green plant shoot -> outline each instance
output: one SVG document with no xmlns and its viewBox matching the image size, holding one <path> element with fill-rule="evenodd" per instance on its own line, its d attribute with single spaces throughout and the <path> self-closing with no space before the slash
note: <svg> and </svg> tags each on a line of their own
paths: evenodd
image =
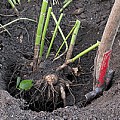
<svg viewBox="0 0 120 120">
<path fill-rule="evenodd" d="M 19 4 L 20 4 L 20 0 L 17 0 Z"/>
<path fill-rule="evenodd" d="M 86 54 L 94 49 L 100 45 L 100 42 L 98 40 L 97 43 L 96 43 L 82 52 L 75 56 L 74 58 L 67 60 L 68 63 L 72 63 L 73 62 L 82 56 Z"/>
<path fill-rule="evenodd" d="M 58 55 L 64 44 L 65 44 L 65 41 L 67 41 L 71 34 L 72 34 L 73 31 L 73 32 L 76 26 L 76 22 L 75 25 L 73 27 L 70 32 L 68 33 L 67 37 L 65 38 L 65 41 L 63 41 L 62 45 L 59 48 L 55 56 L 54 60 L 56 60 L 59 58 L 64 54 L 63 53 L 60 55 L 59 56 Z M 68 52 L 65 50 L 65 53 Z M 58 57 L 57 57 L 58 56 Z"/>
<path fill-rule="evenodd" d="M 40 44 L 42 33 L 44 23 L 46 11 L 47 10 L 48 0 L 43 0 L 40 14 L 39 21 L 37 29 L 37 32 L 35 42 L 34 54 L 33 65 L 33 70 L 34 72 L 37 68 L 38 62 L 39 52 Z"/>
<path fill-rule="evenodd" d="M 48 0 L 43 0 L 42 6 L 39 19 L 39 23 L 38 24 L 36 37 L 35 41 L 35 45 L 40 45 L 40 43 L 42 32 L 43 27 L 44 23 L 45 16 L 47 8 L 48 2 Z"/>
<path fill-rule="evenodd" d="M 62 12 L 57 23 L 56 22 L 56 26 L 51 40 L 47 53 L 46 57 L 47 59 L 49 55 L 53 44 L 55 38 L 57 33 L 58 28 L 63 16 L 63 14 Z"/>
<path fill-rule="evenodd" d="M 80 27 L 80 21 L 78 20 L 76 20 L 76 27 L 73 32 L 70 44 L 66 57 L 66 60 L 69 60 L 71 57 L 75 43 L 78 32 L 78 31 Z"/>
<path fill-rule="evenodd" d="M 72 1 L 70 0 L 64 0 L 63 4 L 67 3 L 68 1 Z"/>
<path fill-rule="evenodd" d="M 64 68 L 69 64 L 72 63 L 79 58 L 86 54 L 94 49 L 99 46 L 100 42 L 98 40 L 97 43 L 88 48 L 74 57 L 74 58 L 67 60 L 66 60 L 64 64 L 58 67 L 56 71 L 58 71 Z"/>
<path fill-rule="evenodd" d="M 16 0 L 13 0 L 14 5 L 18 4 L 17 3 Z"/>
<path fill-rule="evenodd" d="M 49 6 L 48 11 L 45 23 L 44 27 L 41 41 L 40 52 L 39 57 L 41 58 L 43 53 L 44 47 L 45 38 L 48 26 L 49 22 L 52 9 L 52 7 L 50 7 Z"/>
<path fill-rule="evenodd" d="M 65 4 L 63 6 L 60 10 L 61 13 L 72 1 L 73 0 L 67 0 L 69 1 L 64 1 Z"/>
<path fill-rule="evenodd" d="M 59 31 L 64 41 L 66 48 L 65 52 L 64 52 L 65 54 L 68 49 L 68 45 L 65 37 L 59 25 L 58 27 Z M 57 24 L 57 20 L 53 12 L 51 12 L 51 14 L 56 24 Z"/>
</svg>

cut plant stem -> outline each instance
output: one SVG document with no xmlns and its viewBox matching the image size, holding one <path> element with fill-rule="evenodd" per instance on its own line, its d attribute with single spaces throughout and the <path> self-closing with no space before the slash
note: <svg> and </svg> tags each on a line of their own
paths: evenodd
<svg viewBox="0 0 120 120">
<path fill-rule="evenodd" d="M 13 0 L 14 5 L 18 4 L 17 3 L 16 0 Z"/>
<path fill-rule="evenodd" d="M 44 44 L 46 33 L 48 26 L 49 22 L 52 9 L 52 7 L 49 7 L 48 10 L 47 16 L 44 27 L 42 36 L 40 50 L 39 57 L 41 60 L 43 52 L 44 48 Z"/>
<path fill-rule="evenodd" d="M 33 70 L 34 72 L 37 68 L 38 64 L 39 50 L 40 46 L 40 42 L 42 34 L 42 33 L 44 22 L 46 12 L 48 3 L 48 0 L 43 0 L 42 5 L 42 6 L 39 19 L 39 23 L 38 24 L 36 37 L 35 42 L 34 53 L 33 66 Z"/>
<path fill-rule="evenodd" d="M 54 61 L 58 59 L 65 54 L 64 53 L 68 52 L 65 50 L 62 54 L 58 56 L 58 55 L 64 44 L 65 44 L 65 41 L 67 41 L 71 34 L 72 34 L 73 31 L 73 32 L 76 26 L 76 22 L 75 24 L 65 39 L 65 41 L 63 41 L 62 45 L 60 47 L 58 50 L 53 61 Z M 58 56 L 58 57 L 57 56 Z"/>
<path fill-rule="evenodd" d="M 57 68 L 57 71 L 62 69 L 68 65 L 68 64 L 72 63 L 79 58 L 86 54 L 94 49 L 99 46 L 100 42 L 98 40 L 97 43 L 93 45 L 87 49 L 77 55 L 73 58 L 68 60 L 62 65 Z"/>
<path fill-rule="evenodd" d="M 20 0 L 18 0 L 17 1 L 20 5 Z"/>
<path fill-rule="evenodd" d="M 63 4 L 67 3 L 67 2 L 71 0 L 64 0 Z"/>
<path fill-rule="evenodd" d="M 87 53 L 91 51 L 100 45 L 100 42 L 98 40 L 97 43 L 93 45 L 87 49 L 77 55 L 73 58 L 69 60 L 66 61 L 69 63 L 74 62 L 76 60 Z"/>
<path fill-rule="evenodd" d="M 60 10 L 61 13 L 72 1 L 73 0 L 71 0 L 70 0 L 66 2 Z"/>
<path fill-rule="evenodd" d="M 66 51 L 65 49 L 64 55 L 66 53 L 68 49 L 68 45 L 65 37 L 59 25 L 58 27 L 59 31 L 63 39 L 66 46 Z M 56 24 L 57 24 L 57 20 L 54 14 L 53 13 L 52 11 L 51 14 Z"/>
<path fill-rule="evenodd" d="M 70 59 L 72 54 L 75 43 L 78 32 L 78 31 L 80 27 L 80 21 L 78 20 L 76 20 L 76 27 L 73 32 L 73 33 L 70 44 L 66 57 L 66 61 Z"/>
<path fill-rule="evenodd" d="M 58 28 L 63 16 L 63 14 L 62 12 L 57 23 L 56 22 L 56 26 L 51 40 L 47 53 L 46 57 L 47 59 L 49 55 L 53 44 L 55 38 L 57 33 Z"/>
<path fill-rule="evenodd" d="M 13 0 L 8 0 L 8 1 L 14 10 L 17 15 L 18 17 L 19 15 L 19 13 L 17 9 L 12 1 Z"/>
</svg>

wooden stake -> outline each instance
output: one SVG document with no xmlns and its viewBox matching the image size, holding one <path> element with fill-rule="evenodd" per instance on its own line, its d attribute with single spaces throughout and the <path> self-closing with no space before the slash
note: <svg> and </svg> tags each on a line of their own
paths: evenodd
<svg viewBox="0 0 120 120">
<path fill-rule="evenodd" d="M 97 56 L 96 54 L 96 59 L 94 60 L 96 60 L 94 68 L 94 72 L 95 80 L 93 84 L 94 84 L 93 87 L 95 87 L 94 85 L 99 82 L 100 74 L 100 72 L 104 58 L 105 54 L 109 51 L 113 49 L 112 48 L 114 41 L 116 35 L 119 27 L 120 21 L 120 0 L 115 0 L 115 2 L 111 11 L 110 15 L 108 19 L 108 21 L 105 28 L 101 41 L 100 45 L 98 49 Z"/>
</svg>

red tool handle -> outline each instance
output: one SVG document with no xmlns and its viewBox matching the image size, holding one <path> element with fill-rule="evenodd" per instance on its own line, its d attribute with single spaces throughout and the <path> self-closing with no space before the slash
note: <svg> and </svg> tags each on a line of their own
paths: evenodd
<svg viewBox="0 0 120 120">
<path fill-rule="evenodd" d="M 111 50 L 107 52 L 106 52 L 103 57 L 103 60 L 101 64 L 100 72 L 98 82 L 97 87 L 100 87 L 104 85 L 105 83 L 105 78 L 109 64 L 110 57 L 112 50 Z"/>
</svg>

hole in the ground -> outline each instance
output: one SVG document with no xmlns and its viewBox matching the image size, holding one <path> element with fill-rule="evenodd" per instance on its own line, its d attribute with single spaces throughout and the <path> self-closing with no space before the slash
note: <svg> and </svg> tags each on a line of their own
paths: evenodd
<svg viewBox="0 0 120 120">
<path fill-rule="evenodd" d="M 27 110 L 31 109 L 32 111 L 36 111 L 38 112 L 43 111 L 47 111 L 51 112 L 56 109 L 62 107 L 64 107 L 63 101 L 58 94 L 53 97 L 55 98 L 51 97 L 49 100 L 48 97 L 48 93 L 49 95 L 47 88 L 45 89 L 47 90 L 43 91 L 43 93 L 39 91 L 42 91 L 43 88 L 42 88 L 38 90 L 37 89 L 33 87 L 34 88 L 30 88 L 32 89 L 28 91 L 21 91 L 17 89 L 16 88 L 16 82 L 17 78 L 13 78 L 10 84 L 9 83 L 9 88 L 8 90 L 11 95 L 15 97 L 15 98 L 24 99 L 26 102 L 22 108 L 22 109 Z M 41 85 L 44 86 L 44 84 Z M 56 92 L 55 90 L 54 92 Z"/>
<path fill-rule="evenodd" d="M 26 91 L 20 90 L 16 88 L 17 78 L 19 76 L 21 76 L 21 80 L 22 79 L 24 75 L 25 77 L 27 72 L 24 72 L 22 67 L 22 69 L 21 68 L 21 67 L 17 66 L 19 67 L 15 67 L 11 69 L 11 66 L 9 70 L 14 74 L 10 75 L 12 76 L 12 79 L 9 81 L 8 86 L 8 91 L 10 94 L 16 98 L 20 99 L 24 99 L 26 101 L 24 105 L 21 108 L 25 110 L 27 110 L 31 109 L 33 111 L 38 111 L 36 112 L 43 111 L 47 111 L 51 112 L 56 109 L 62 107 L 64 107 L 63 100 L 62 98 L 61 100 L 61 96 L 59 92 L 61 90 L 58 90 L 59 85 L 56 85 L 56 83 L 53 83 L 54 87 L 53 85 L 54 88 L 53 89 L 51 85 L 47 87 L 45 83 L 43 82 L 44 83 L 39 83 L 40 81 L 37 83 L 38 82 L 33 81 L 33 85 L 34 84 L 32 88 L 31 89 Z M 35 82 L 37 84 L 37 88 L 35 85 Z M 20 73 L 21 71 L 22 70 L 22 73 Z M 25 68 L 24 68 L 24 69 L 28 70 Z M 42 84 L 41 85 L 41 86 L 38 85 Z M 50 86 L 50 90 L 49 88 Z"/>
<path fill-rule="evenodd" d="M 88 84 L 88 82 L 89 78 L 91 75 L 88 77 L 87 75 L 83 76 L 83 75 L 79 77 L 78 81 L 77 79 L 78 84 L 81 83 L 82 83 L 82 87 L 81 85 L 76 85 L 73 82 L 75 76 L 68 70 L 64 71 L 60 71 L 59 75 L 60 75 L 59 77 L 62 82 L 59 81 L 58 83 L 54 82 L 53 85 L 54 88 L 51 87 L 53 86 L 45 86 L 47 85 L 43 82 L 44 80 L 41 82 L 40 80 L 41 76 L 42 76 L 52 72 L 50 71 L 55 68 L 54 67 L 58 66 L 58 62 L 56 66 L 56 64 L 51 64 L 51 62 L 47 61 L 47 66 L 45 63 L 37 74 L 37 71 L 33 76 L 29 71 L 29 67 L 28 63 L 23 64 L 24 62 L 23 60 L 22 65 L 24 66 L 21 67 L 21 63 L 17 63 L 17 67 L 13 66 L 15 67 L 11 69 L 11 65 L 9 68 L 9 72 L 12 73 L 12 78 L 9 84 L 8 91 L 11 95 L 15 97 L 16 98 L 23 99 L 27 102 L 21 108 L 25 110 L 30 110 L 39 112 L 40 111 L 47 111 L 51 112 L 56 109 L 62 107 L 64 107 L 64 101 L 61 97 L 60 86 L 61 84 L 66 93 L 66 105 L 69 106 L 74 105 L 79 102 L 81 103 L 79 104 L 83 104 L 85 103 L 84 96 L 88 90 L 92 87 L 89 85 L 93 83 Z M 31 78 L 34 80 L 33 83 L 36 83 L 31 89 L 27 91 L 22 91 L 16 88 L 17 77 L 20 76 L 22 81 L 22 79 L 27 79 Z M 73 83 L 73 84 L 68 87 L 66 87 L 67 85 L 62 81 L 67 81 L 67 80 L 71 82 L 69 83 Z M 83 83 L 86 85 L 83 85 L 82 80 L 86 81 Z M 37 81 L 37 79 L 39 84 L 35 81 Z M 42 78 L 46 79 L 43 77 L 42 77 Z M 35 86 L 36 84 L 37 84 L 37 86 Z M 49 65 L 49 70 L 48 68 Z M 56 74 L 58 74 L 57 72 Z M 54 99 L 53 97 L 54 95 Z M 47 71 L 49 72 L 46 72 Z"/>
</svg>

